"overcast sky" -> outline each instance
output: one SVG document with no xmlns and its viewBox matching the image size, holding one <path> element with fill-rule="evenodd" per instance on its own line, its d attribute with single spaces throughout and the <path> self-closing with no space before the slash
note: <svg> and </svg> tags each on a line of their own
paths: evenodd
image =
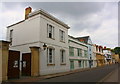
<svg viewBox="0 0 120 84">
<path fill-rule="evenodd" d="M 6 35 L 6 26 L 8 26 L 24 19 L 24 9 L 29 6 L 30 6 L 34 9 L 32 11 L 36 10 L 40 8 L 46 11 L 62 21 L 67 24 L 71 27 L 69 30 L 69 35 L 71 35 L 75 37 L 90 36 L 93 43 L 96 44 L 113 48 L 117 46 L 118 46 L 118 3 L 116 2 L 28 2 L 30 3 L 24 2 L 23 3 L 17 2 L 5 2 L 7 3 L 2 3 L 0 6 L 2 6 L 2 10 L 0 10 L 1 14 L 0 12 L 0 23 L 3 23 L 1 24 L 0 25 L 0 39 L 4 39 L 5 41 Z"/>
</svg>

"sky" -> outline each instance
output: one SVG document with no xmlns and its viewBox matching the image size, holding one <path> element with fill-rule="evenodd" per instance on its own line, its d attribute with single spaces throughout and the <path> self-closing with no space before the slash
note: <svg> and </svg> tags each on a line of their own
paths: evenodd
<svg viewBox="0 0 120 84">
<path fill-rule="evenodd" d="M 3 9 L 0 9 L 0 23 L 3 23 L 1 24 L 0 25 L 0 40 L 6 40 L 6 32 L 7 28 L 6 27 L 10 25 L 20 21 L 24 19 L 24 11 L 26 7 L 32 7 L 32 11 L 34 11 L 38 9 L 42 9 L 46 11 L 55 17 L 59 19 L 70 26 L 70 29 L 68 30 L 68 34 L 75 37 L 90 36 L 91 40 L 92 40 L 93 44 L 96 44 L 109 47 L 109 48 L 113 48 L 117 46 L 118 46 L 118 3 L 116 2 L 2 2 L 4 3 L 0 3 L 0 7 Z"/>
</svg>

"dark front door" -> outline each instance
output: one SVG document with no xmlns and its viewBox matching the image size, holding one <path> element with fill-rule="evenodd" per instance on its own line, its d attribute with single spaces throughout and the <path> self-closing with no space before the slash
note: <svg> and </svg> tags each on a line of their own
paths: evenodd
<svg viewBox="0 0 120 84">
<path fill-rule="evenodd" d="M 22 76 L 31 76 L 31 53 L 23 53 L 22 56 Z"/>
<path fill-rule="evenodd" d="M 19 65 L 20 56 L 20 52 L 18 51 L 9 50 L 8 64 L 8 79 L 15 78 L 19 78 L 20 74 Z"/>
</svg>

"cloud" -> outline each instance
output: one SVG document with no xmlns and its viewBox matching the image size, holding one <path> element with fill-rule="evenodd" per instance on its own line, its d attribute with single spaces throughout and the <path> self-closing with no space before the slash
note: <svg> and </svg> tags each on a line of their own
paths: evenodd
<svg viewBox="0 0 120 84">
<path fill-rule="evenodd" d="M 16 6 L 21 5 L 24 7 L 30 6 L 34 9 L 37 9 L 42 8 L 47 11 L 53 13 L 58 13 L 72 16 L 73 17 L 79 16 L 83 17 L 81 16 L 86 15 L 96 12 L 101 11 L 101 10 L 104 6 L 104 3 L 100 2 L 99 3 L 95 2 L 31 2 L 25 3 L 26 2 L 22 3 L 4 3 L 6 4 L 6 8 L 13 9 L 15 9 Z"/>
<path fill-rule="evenodd" d="M 33 9 L 33 11 L 37 9 L 41 8 L 48 12 L 54 16 L 61 20 L 70 26 L 72 28 L 69 30 L 69 34 L 75 36 L 83 36 L 90 35 L 93 41 L 93 43 L 110 46 L 110 47 L 114 47 L 117 46 L 118 42 L 118 38 L 117 40 L 118 35 L 117 31 L 118 27 L 117 28 L 118 22 L 117 20 L 118 16 L 117 2 L 96 2 L 59 2 L 61 3 L 55 2 L 32 2 L 22 3 L 18 2 L 14 3 L 10 2 L 12 3 L 3 3 L 2 12 L 3 12 L 1 17 L 4 21 L 5 23 L 2 24 L 2 27 L 9 26 L 7 25 L 12 24 L 16 22 L 22 20 L 20 19 L 24 19 L 24 9 L 29 6 L 31 6 Z M 4 28 L 4 32 L 6 31 Z M 10 17 L 5 17 L 8 16 Z"/>
<path fill-rule="evenodd" d="M 74 36 L 83 36 L 90 35 L 92 39 L 93 42 L 97 44 L 103 45 L 107 45 L 106 46 L 114 48 L 116 46 L 118 46 L 118 22 L 117 17 L 118 19 L 117 3 L 106 3 L 104 6 L 104 7 L 101 11 L 94 13 L 90 15 L 88 15 L 80 19 L 79 21 L 77 20 L 79 22 L 75 22 L 78 24 L 73 25 L 72 30 L 72 31 L 69 32 Z M 73 33 L 74 32 L 76 33 Z"/>
<path fill-rule="evenodd" d="M 118 32 L 116 28 L 118 25 L 117 24 L 117 20 L 113 19 L 114 20 L 106 20 L 101 24 L 100 28 L 98 28 L 92 35 L 91 33 L 92 37 L 93 38 L 95 38 L 93 40 L 97 42 L 95 43 L 97 43 L 101 44 L 99 43 L 106 45 L 110 47 L 114 47 L 117 46 L 118 42 Z M 111 25 L 114 23 L 115 23 L 115 25 Z"/>
<path fill-rule="evenodd" d="M 24 10 L 20 10 L 20 9 L 24 9 L 19 5 L 17 5 L 11 10 L 12 7 L 9 7 L 9 5 L 5 6 L 7 5 L 3 3 L 1 8 L 2 8 L 0 15 L 0 24 L 1 22 L 0 27 L 1 27 L 0 30 L 1 31 L 0 34 L 1 32 L 0 39 L 2 40 L 6 40 L 6 34 L 7 28 L 6 27 L 19 21 L 22 20 L 23 16 L 24 17 L 22 13 L 24 12 Z"/>
</svg>

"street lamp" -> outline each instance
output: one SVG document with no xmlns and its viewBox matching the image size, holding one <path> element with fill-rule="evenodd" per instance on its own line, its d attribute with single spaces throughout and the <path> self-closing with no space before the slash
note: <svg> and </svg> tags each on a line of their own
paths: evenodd
<svg viewBox="0 0 120 84">
<path fill-rule="evenodd" d="M 43 49 L 46 50 L 47 46 L 44 42 L 43 47 Z"/>
</svg>

